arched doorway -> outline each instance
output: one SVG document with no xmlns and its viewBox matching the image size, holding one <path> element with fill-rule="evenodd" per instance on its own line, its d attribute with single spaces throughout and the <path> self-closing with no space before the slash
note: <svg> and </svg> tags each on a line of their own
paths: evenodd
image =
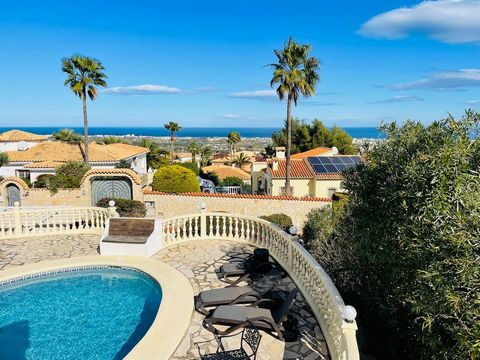
<svg viewBox="0 0 480 360">
<path fill-rule="evenodd" d="M 17 185 L 13 184 L 6 185 L 7 201 L 8 206 L 14 206 L 15 202 L 17 202 L 21 203 L 21 194 L 20 189 Z"/>
<path fill-rule="evenodd" d="M 92 198 L 92 204 L 95 206 L 100 199 L 109 198 L 132 199 L 132 184 L 131 180 L 127 177 L 96 177 L 91 180 Z"/>
</svg>

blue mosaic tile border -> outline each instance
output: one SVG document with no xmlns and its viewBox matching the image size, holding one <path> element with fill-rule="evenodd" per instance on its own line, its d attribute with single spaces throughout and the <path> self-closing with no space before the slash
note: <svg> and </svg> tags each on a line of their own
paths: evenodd
<svg viewBox="0 0 480 360">
<path fill-rule="evenodd" d="M 35 273 L 13 278 L 0 282 L 0 288 L 4 286 L 8 285 L 25 280 L 46 277 L 57 274 L 89 270 L 110 269 L 119 269 L 128 271 L 137 272 L 146 275 L 150 277 L 151 276 L 142 271 L 134 268 L 128 267 L 109 265 L 88 265 L 84 266 L 77 266 L 69 268 L 56 269 L 43 272 Z"/>
</svg>

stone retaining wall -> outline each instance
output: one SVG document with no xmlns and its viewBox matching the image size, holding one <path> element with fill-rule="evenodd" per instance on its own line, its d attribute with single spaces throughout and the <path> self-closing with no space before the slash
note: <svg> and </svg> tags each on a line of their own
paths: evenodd
<svg viewBox="0 0 480 360">
<path fill-rule="evenodd" d="M 252 216 L 256 217 L 280 213 L 290 216 L 296 226 L 302 227 L 310 210 L 327 206 L 331 204 L 328 199 L 318 198 L 304 198 L 251 195 L 213 194 L 194 193 L 184 194 L 169 194 L 152 191 L 144 191 L 144 200 L 150 208 L 147 214 L 151 216 L 160 216 L 166 218 L 191 214 L 197 212 L 200 208 L 200 204 L 204 202 L 208 212 L 226 212 L 235 214 Z"/>
</svg>

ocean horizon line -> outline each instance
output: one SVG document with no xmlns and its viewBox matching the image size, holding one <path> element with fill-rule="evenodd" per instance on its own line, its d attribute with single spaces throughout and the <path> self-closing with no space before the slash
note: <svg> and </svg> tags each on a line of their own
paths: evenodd
<svg viewBox="0 0 480 360">
<path fill-rule="evenodd" d="M 182 130 L 174 135 L 178 138 L 213 138 L 226 137 L 229 131 L 238 131 L 243 138 L 270 138 L 273 132 L 282 129 L 278 127 L 183 127 Z M 131 127 L 93 126 L 88 128 L 90 136 L 135 136 L 158 137 L 165 137 L 170 135 L 169 131 L 163 127 L 143 126 Z M 0 132 L 4 132 L 10 130 L 15 129 L 27 131 L 43 135 L 49 135 L 62 129 L 68 128 L 83 134 L 83 127 L 61 126 L 22 126 L 20 127 L 0 127 Z M 381 139 L 385 136 L 375 127 L 341 127 L 353 138 Z"/>
</svg>

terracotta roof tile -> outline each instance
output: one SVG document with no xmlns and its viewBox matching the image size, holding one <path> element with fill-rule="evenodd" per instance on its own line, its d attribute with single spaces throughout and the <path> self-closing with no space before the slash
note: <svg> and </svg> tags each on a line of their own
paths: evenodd
<svg viewBox="0 0 480 360">
<path fill-rule="evenodd" d="M 47 169 L 45 168 L 52 169 L 53 169 L 62 164 L 62 162 L 48 161 L 43 161 L 39 162 L 34 162 L 24 165 L 24 168 L 42 168 Z"/>
<path fill-rule="evenodd" d="M 332 151 L 332 149 L 327 147 L 318 147 L 304 152 L 291 155 L 291 159 L 302 159 L 313 156 L 317 156 L 326 154 Z"/>
<path fill-rule="evenodd" d="M 225 179 L 227 177 L 238 177 L 243 180 L 247 180 L 251 179 L 251 174 L 246 171 L 242 169 L 224 165 L 211 165 L 209 166 L 203 167 L 202 170 L 207 173 L 214 172 L 216 173 L 221 180 Z"/>
<path fill-rule="evenodd" d="M 306 163 L 303 159 L 291 159 L 291 169 L 290 173 L 292 178 L 313 178 L 314 174 L 310 167 Z M 272 178 L 286 178 L 286 159 L 278 159 L 278 170 L 273 170 L 272 166 L 272 162 L 269 163 L 269 172 Z"/>
<path fill-rule="evenodd" d="M 169 195 L 180 196 L 203 197 L 231 198 L 244 199 L 249 199 L 272 200 L 277 200 L 300 201 L 310 201 L 327 202 L 331 202 L 331 199 L 327 198 L 307 197 L 285 196 L 256 195 L 252 194 L 225 194 L 213 193 L 215 194 L 207 193 L 196 192 L 182 193 L 167 193 L 158 191 L 144 190 L 144 194 L 149 195 Z"/>
<path fill-rule="evenodd" d="M 40 135 L 20 130 L 13 129 L 0 134 L 0 142 L 17 142 L 21 141 L 38 142 L 47 140 L 48 136 Z"/>
<path fill-rule="evenodd" d="M 59 142 L 45 141 L 24 151 L 14 151 L 6 152 L 11 162 L 55 162 L 78 161 L 83 161 L 83 145 L 73 144 Z M 149 149 L 132 145 L 119 143 L 115 144 L 103 145 L 92 143 L 89 146 L 90 162 L 114 162 L 148 152 Z"/>
</svg>

